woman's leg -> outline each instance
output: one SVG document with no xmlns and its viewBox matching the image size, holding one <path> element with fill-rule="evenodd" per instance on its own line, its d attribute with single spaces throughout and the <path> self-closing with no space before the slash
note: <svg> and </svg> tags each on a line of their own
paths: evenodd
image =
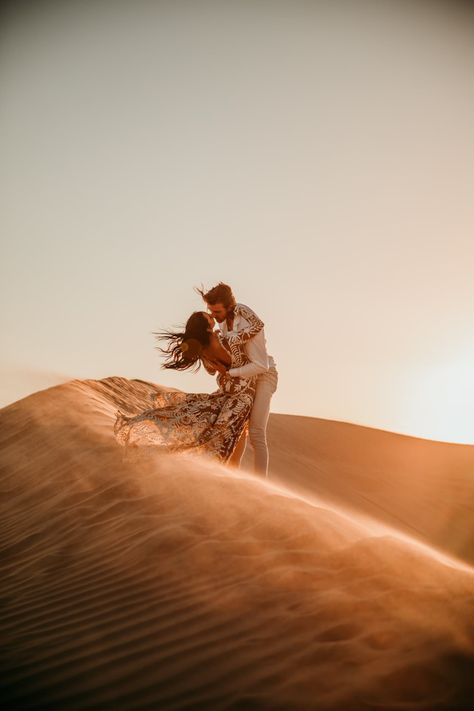
<svg viewBox="0 0 474 711">
<path fill-rule="evenodd" d="M 247 421 L 239 439 L 235 449 L 228 461 L 229 465 L 237 468 L 240 466 L 241 460 L 245 451 L 247 441 L 248 425 L 248 421 Z"/>
</svg>

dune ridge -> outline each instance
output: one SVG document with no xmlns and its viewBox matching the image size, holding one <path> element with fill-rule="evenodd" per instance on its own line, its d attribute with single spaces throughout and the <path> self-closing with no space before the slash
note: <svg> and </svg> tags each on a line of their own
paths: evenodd
<svg viewBox="0 0 474 711">
<path fill-rule="evenodd" d="M 370 506 L 361 506 L 356 494 L 364 482 L 363 466 L 368 457 L 366 441 L 338 442 L 339 461 L 347 477 L 346 486 L 329 488 L 335 465 L 328 456 L 338 434 L 313 422 L 311 437 L 289 416 L 272 416 L 270 431 L 272 458 L 271 481 L 262 481 L 248 471 L 234 471 L 203 458 L 138 451 L 126 459 L 112 436 L 115 409 L 149 407 L 152 394 L 163 389 L 157 384 L 114 376 L 100 380 L 74 380 L 34 394 L 0 410 L 1 474 L 1 587 L 0 658 L 3 670 L 0 689 L 6 704 L 16 708 L 208 709 L 468 709 L 474 689 L 471 670 L 474 657 L 474 571 L 466 554 L 470 531 L 468 525 L 439 550 L 440 528 L 421 520 L 416 540 L 409 535 L 411 510 L 401 495 L 383 499 L 392 488 L 389 469 L 370 490 Z M 435 504 L 443 527 L 462 502 L 449 495 Z M 469 479 L 459 476 L 456 492 L 466 502 Z M 438 469 L 436 479 L 441 495 L 446 475 Z M 354 472 L 349 469 L 351 446 L 354 454 Z M 453 454 L 458 473 L 462 469 L 457 452 Z M 401 519 L 400 533 L 393 524 Z"/>
</svg>

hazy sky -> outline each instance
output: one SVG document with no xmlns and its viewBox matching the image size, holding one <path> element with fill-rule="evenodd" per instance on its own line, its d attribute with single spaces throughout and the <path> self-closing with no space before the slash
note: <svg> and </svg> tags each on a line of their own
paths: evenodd
<svg viewBox="0 0 474 711">
<path fill-rule="evenodd" d="M 367 1 L 170 1 L 96 2 L 15 2 L 6 8 L 0 37 L 1 347 L 1 365 L 62 372 L 74 378 L 135 377 L 191 391 L 213 391 L 216 382 L 204 371 L 197 375 L 162 371 L 152 331 L 182 324 L 193 310 L 204 308 L 192 286 L 230 282 L 238 300 L 250 305 L 264 320 L 268 349 L 277 362 L 280 380 L 272 411 L 343 420 L 424 437 L 474 443 L 474 26 L 472 16 L 458 3 Z"/>
</svg>

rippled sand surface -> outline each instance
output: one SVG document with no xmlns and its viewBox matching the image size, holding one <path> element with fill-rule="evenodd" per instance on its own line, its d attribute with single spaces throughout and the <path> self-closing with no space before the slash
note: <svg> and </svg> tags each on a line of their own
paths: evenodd
<svg viewBox="0 0 474 711">
<path fill-rule="evenodd" d="M 111 433 L 116 409 L 123 406 L 145 408 L 159 385 L 112 376 L 101 380 L 74 380 L 34 394 L 0 410 L 1 476 L 1 554 L 0 689 L 6 708 L 105 709 L 377 709 L 468 709 L 474 694 L 474 579 L 472 541 L 472 488 L 474 448 L 428 442 L 342 423 L 272 414 L 270 425 L 271 477 L 267 480 L 188 455 L 172 456 L 143 451 L 125 460 Z"/>
</svg>

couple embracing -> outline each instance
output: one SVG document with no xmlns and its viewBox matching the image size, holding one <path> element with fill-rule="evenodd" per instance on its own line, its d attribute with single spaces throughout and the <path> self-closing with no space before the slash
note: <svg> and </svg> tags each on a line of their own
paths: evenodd
<svg viewBox="0 0 474 711">
<path fill-rule="evenodd" d="M 196 311 L 189 318 L 183 332 L 166 331 L 154 334 L 165 344 L 159 349 L 166 358 L 161 368 L 198 371 L 202 364 L 209 374 L 216 375 L 218 389 L 211 393 L 161 392 L 154 395 L 153 407 L 135 415 L 117 411 L 114 432 L 118 442 L 125 447 L 153 446 L 172 452 L 186 451 L 206 454 L 232 466 L 239 466 L 245 449 L 248 433 L 254 456 L 254 472 L 267 478 L 269 457 L 266 433 L 272 395 L 277 390 L 278 374 L 274 359 L 267 353 L 263 322 L 250 307 L 236 301 L 230 286 L 221 282 L 207 292 L 202 289 L 196 289 L 207 305 L 207 311 Z"/>
</svg>

